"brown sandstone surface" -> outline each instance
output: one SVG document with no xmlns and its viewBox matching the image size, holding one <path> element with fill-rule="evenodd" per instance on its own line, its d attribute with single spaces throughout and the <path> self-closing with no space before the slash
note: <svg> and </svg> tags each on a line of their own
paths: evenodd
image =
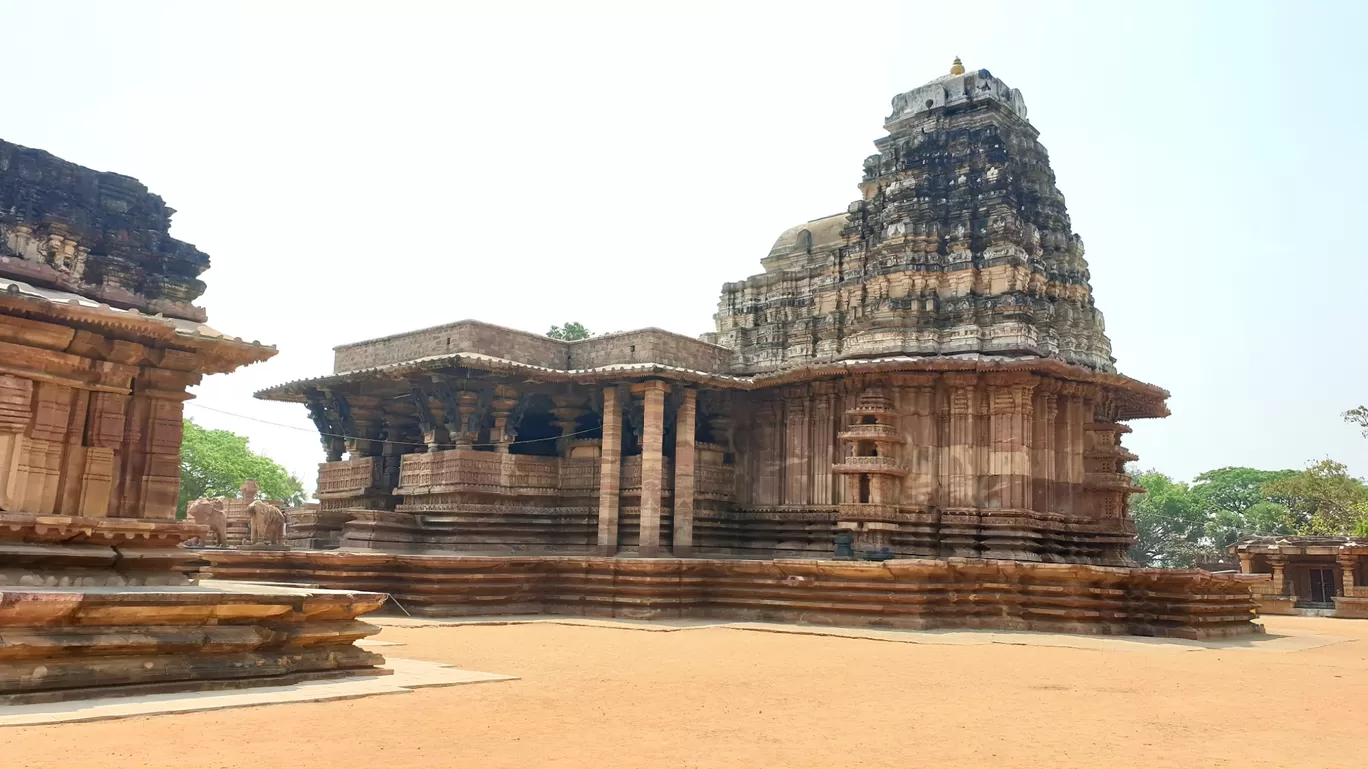
<svg viewBox="0 0 1368 769">
<path fill-rule="evenodd" d="M 790 767 L 885 766 L 1331 767 L 1364 765 L 1368 723 L 1361 717 L 1368 700 L 1368 622 L 1271 616 L 1264 620 L 1271 633 L 1322 634 L 1347 640 L 1303 651 L 1277 652 L 1247 648 L 1212 650 L 1131 643 L 1100 642 L 1098 649 L 1032 645 L 933 645 L 713 628 L 671 632 L 557 625 L 386 628 L 379 638 L 407 645 L 385 649 L 392 656 L 431 660 L 522 677 L 519 681 L 421 690 L 412 694 L 90 723 L 0 730 L 0 756 L 6 769 L 37 767 L 307 767 L 736 766 Z"/>
</svg>

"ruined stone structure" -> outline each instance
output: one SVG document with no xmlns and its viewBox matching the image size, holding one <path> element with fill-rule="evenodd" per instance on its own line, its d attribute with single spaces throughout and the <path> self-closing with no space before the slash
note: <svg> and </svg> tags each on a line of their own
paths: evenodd
<svg viewBox="0 0 1368 769">
<path fill-rule="evenodd" d="M 1166 416 L 1166 391 L 1117 374 L 1089 286 L 1087 264 L 1021 94 L 984 70 L 967 74 L 958 64 L 952 74 L 895 97 L 877 153 L 865 161 L 860 197 L 846 211 L 785 230 L 763 261 L 764 273 L 723 287 L 714 332 L 695 340 L 652 328 L 568 342 L 469 321 L 338 347 L 332 374 L 268 389 L 257 397 L 306 404 L 328 459 L 320 468 L 313 531 L 331 530 L 341 549 L 418 554 L 664 556 L 735 559 L 832 558 L 838 533 L 848 532 L 859 558 L 938 559 L 945 580 L 948 558 L 1122 567 L 1117 588 L 1143 595 L 1155 578 L 1127 567 L 1134 530 L 1127 511 L 1126 420 Z M 1211 624 L 1248 630 L 1248 591 L 1241 604 Z M 1149 626 L 1187 622 L 1176 609 Z M 242 558 L 212 559 L 229 572 Z"/>
<path fill-rule="evenodd" d="M 208 526 L 176 520 L 183 404 L 204 373 L 223 373 L 275 355 L 273 348 L 227 336 L 203 325 L 204 312 L 189 303 L 204 290 L 197 276 L 209 265 L 206 255 L 168 235 L 170 209 L 134 179 L 83 169 L 42 152 L 0 142 L 0 701 L 122 687 L 126 690 L 372 667 L 380 658 L 351 646 L 351 641 L 374 631 L 352 620 L 384 599 L 278 590 L 269 595 L 196 586 L 187 573 L 195 554 L 177 545 L 208 533 Z"/>
<path fill-rule="evenodd" d="M 1344 536 L 1260 536 L 1246 539 L 1232 548 L 1239 558 L 1241 577 L 1251 587 L 1263 614 L 1294 614 L 1303 612 L 1351 618 L 1368 618 L 1368 542 Z"/>
</svg>

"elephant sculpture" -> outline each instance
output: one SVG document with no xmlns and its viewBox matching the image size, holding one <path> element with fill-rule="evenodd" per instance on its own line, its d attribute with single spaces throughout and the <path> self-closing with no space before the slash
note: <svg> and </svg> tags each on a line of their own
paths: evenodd
<svg viewBox="0 0 1368 769">
<path fill-rule="evenodd" d="M 192 501 L 187 508 L 187 515 L 198 524 L 208 526 L 209 530 L 209 535 L 200 539 L 202 545 L 208 544 L 212 538 L 212 546 L 221 547 L 227 544 L 226 526 L 227 522 L 223 501 L 219 499 L 202 499 Z"/>
<path fill-rule="evenodd" d="M 262 544 L 278 546 L 283 544 L 285 519 L 280 509 L 261 500 L 254 500 L 248 505 L 247 510 L 250 520 L 250 544 Z"/>
</svg>

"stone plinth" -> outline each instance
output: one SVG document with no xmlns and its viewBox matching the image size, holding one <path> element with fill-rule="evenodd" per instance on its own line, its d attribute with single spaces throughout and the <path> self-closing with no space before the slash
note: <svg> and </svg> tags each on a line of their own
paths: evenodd
<svg viewBox="0 0 1368 769">
<path fill-rule="evenodd" d="M 1252 621 L 1255 605 L 1247 587 L 1234 578 L 1204 572 L 966 559 L 917 559 L 863 562 L 805 560 L 629 559 L 597 557 L 488 557 L 387 555 L 367 553 L 205 551 L 206 572 L 217 578 L 311 583 L 336 588 L 387 592 L 411 615 L 444 616 L 550 613 L 653 619 L 700 617 L 918 629 L 973 628 L 1198 638 L 1215 638 L 1262 632 Z"/>
<path fill-rule="evenodd" d="M 322 510 L 315 502 L 285 511 L 286 524 L 285 531 L 286 543 L 294 548 L 313 549 L 336 549 L 340 544 L 342 531 L 345 525 L 354 515 L 350 510 Z"/>
<path fill-rule="evenodd" d="M 383 657 L 352 645 L 356 641 L 380 630 L 356 618 L 379 608 L 386 598 L 367 593 L 244 585 L 203 583 L 197 586 L 150 588 L 6 588 L 0 592 L 0 705 L 32 702 L 253 685 L 278 685 L 316 677 L 382 672 Z"/>
<path fill-rule="evenodd" d="M 191 583 L 186 574 L 193 573 L 194 554 L 178 546 L 185 539 L 203 532 L 205 528 L 189 522 L 48 515 L 0 511 L 0 591 L 10 587 L 133 586 L 184 585 Z"/>
</svg>

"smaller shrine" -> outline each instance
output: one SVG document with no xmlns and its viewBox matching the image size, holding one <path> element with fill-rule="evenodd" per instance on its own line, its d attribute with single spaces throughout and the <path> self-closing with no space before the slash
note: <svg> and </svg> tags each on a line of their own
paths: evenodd
<svg viewBox="0 0 1368 769">
<path fill-rule="evenodd" d="M 1368 618 L 1368 540 L 1342 536 L 1266 536 L 1249 538 L 1231 548 L 1239 558 L 1241 578 L 1250 584 L 1262 614 L 1323 614 L 1343 618 Z"/>
</svg>

